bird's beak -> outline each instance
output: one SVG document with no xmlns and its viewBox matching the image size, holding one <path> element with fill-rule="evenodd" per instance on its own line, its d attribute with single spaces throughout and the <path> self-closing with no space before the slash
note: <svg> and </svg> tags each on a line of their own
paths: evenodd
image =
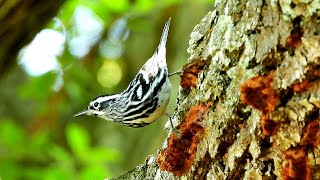
<svg viewBox="0 0 320 180">
<path fill-rule="evenodd" d="M 79 117 L 77 116 L 87 115 L 89 111 L 87 108 L 86 110 L 84 110 L 74 115 L 73 117 Z"/>
</svg>

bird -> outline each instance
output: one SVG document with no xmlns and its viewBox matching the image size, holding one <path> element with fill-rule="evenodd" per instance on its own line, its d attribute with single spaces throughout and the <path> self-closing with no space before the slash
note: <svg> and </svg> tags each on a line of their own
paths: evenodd
<svg viewBox="0 0 320 180">
<path fill-rule="evenodd" d="M 94 116 L 123 125 L 137 128 L 146 126 L 162 116 L 166 112 L 166 108 L 170 99 L 171 93 L 171 84 L 169 80 L 168 70 L 166 60 L 166 44 L 170 26 L 171 16 L 166 22 L 161 35 L 160 42 L 151 58 L 150 57 L 141 68 L 125 90 L 119 93 L 111 95 L 101 95 L 90 101 L 88 107 L 84 110 L 74 115 L 74 117 L 85 115 Z"/>
</svg>

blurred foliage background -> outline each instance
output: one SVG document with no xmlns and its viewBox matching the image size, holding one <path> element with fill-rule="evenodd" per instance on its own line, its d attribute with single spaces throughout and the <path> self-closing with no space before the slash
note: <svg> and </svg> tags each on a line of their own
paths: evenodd
<svg viewBox="0 0 320 180">
<path fill-rule="evenodd" d="M 133 78 L 144 63 L 153 53 L 159 42 L 162 29 L 166 20 L 172 17 L 167 47 L 167 61 L 170 73 L 179 69 L 186 63 L 188 56 L 187 51 L 189 35 L 194 27 L 211 8 L 211 1 L 207 0 L 196 1 L 166 0 L 155 1 L 147 0 L 96 0 L 92 1 L 80 0 L 67 0 L 55 18 L 41 31 L 37 35 L 31 43 L 20 51 L 17 66 L 4 77 L 0 77 L 0 179 L 99 179 L 115 177 L 141 163 L 145 163 L 145 158 L 156 151 L 166 137 L 164 126 L 168 118 L 164 117 L 145 127 L 136 129 L 123 126 L 94 117 L 73 118 L 74 114 L 86 108 L 90 100 L 101 94 L 110 94 L 122 91 Z M 173 90 L 171 100 L 167 110 L 170 114 L 174 111 L 176 95 L 178 91 L 179 77 L 174 75 L 171 79 Z"/>
</svg>

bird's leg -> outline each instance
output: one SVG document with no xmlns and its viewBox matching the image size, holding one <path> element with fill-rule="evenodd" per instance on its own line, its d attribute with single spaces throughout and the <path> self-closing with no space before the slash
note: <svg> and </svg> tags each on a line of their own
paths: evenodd
<svg viewBox="0 0 320 180">
<path fill-rule="evenodd" d="M 171 127 L 172 132 L 178 137 L 180 137 L 180 135 L 176 127 L 174 127 L 170 114 L 168 112 L 164 113 L 169 117 L 169 119 Z"/>
<path fill-rule="evenodd" d="M 169 74 L 168 77 L 173 76 L 171 75 L 179 74 L 183 72 L 183 69 L 181 69 L 177 71 Z"/>
</svg>

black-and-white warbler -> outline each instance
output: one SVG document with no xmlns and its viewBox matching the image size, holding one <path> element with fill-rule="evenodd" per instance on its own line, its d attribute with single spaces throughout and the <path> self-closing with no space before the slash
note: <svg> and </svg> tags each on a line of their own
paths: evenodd
<svg viewBox="0 0 320 180">
<path fill-rule="evenodd" d="M 97 97 L 90 102 L 87 109 L 76 114 L 75 116 L 88 115 L 97 116 L 101 118 L 132 127 L 142 127 L 149 124 L 163 115 L 169 101 L 171 93 L 171 85 L 168 76 L 168 71 L 166 61 L 166 44 L 171 18 L 169 18 L 166 23 L 163 30 L 159 45 L 153 55 L 143 66 L 124 92 L 118 94 L 110 95 L 102 95 Z"/>
</svg>

